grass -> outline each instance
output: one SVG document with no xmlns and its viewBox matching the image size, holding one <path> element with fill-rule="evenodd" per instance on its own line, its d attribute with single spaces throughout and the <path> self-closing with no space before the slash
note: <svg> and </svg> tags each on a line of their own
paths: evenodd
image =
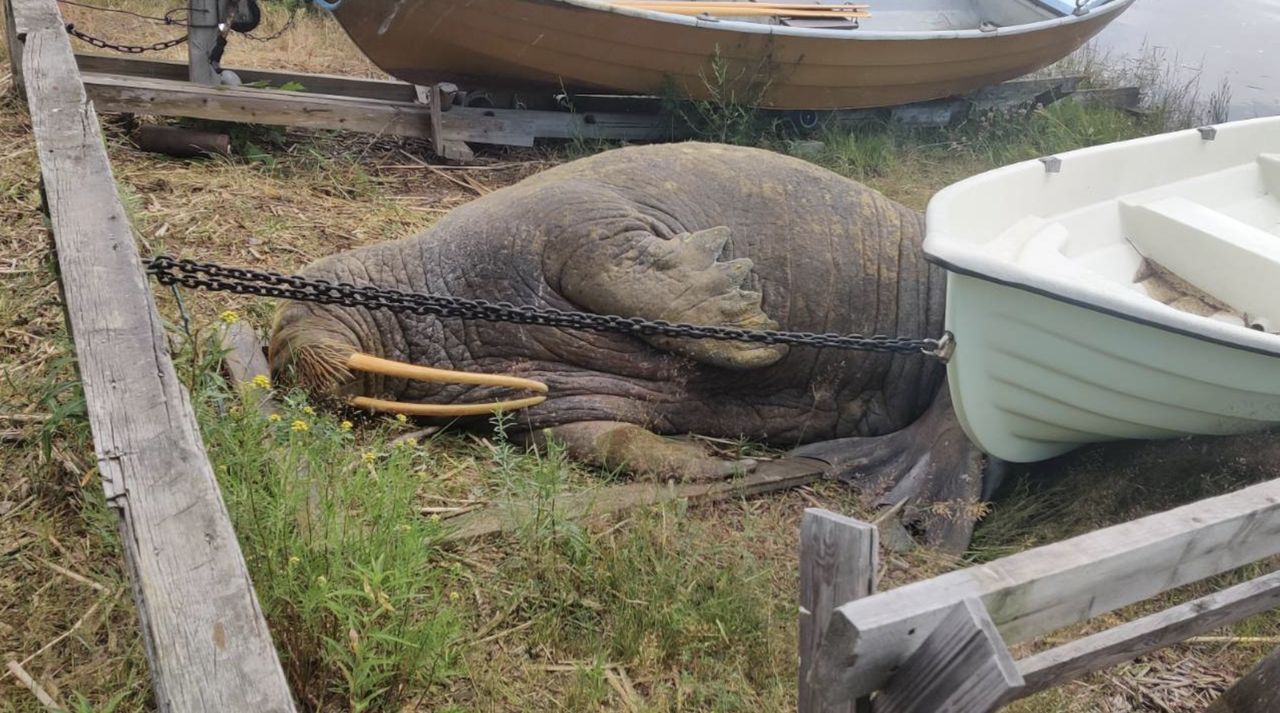
<svg viewBox="0 0 1280 713">
<path fill-rule="evenodd" d="M 184 295 L 195 339 L 186 339 L 175 297 L 158 289 L 157 300 L 174 329 L 178 369 L 193 394 L 208 449 L 291 684 L 309 711 L 781 711 L 793 706 L 795 683 L 796 534 L 801 510 L 812 505 L 869 518 L 853 493 L 829 483 L 749 501 L 666 507 L 579 522 L 564 520 L 555 504 L 565 495 L 600 487 L 614 476 L 581 469 L 556 451 L 529 453 L 510 445 L 499 426 L 491 434 L 437 433 L 409 442 L 413 424 L 334 411 L 289 391 L 272 391 L 282 407 L 277 421 L 258 411 L 253 395 L 220 379 L 209 335 L 227 310 L 259 328 L 269 323 L 272 304 L 221 294 Z M 57 699 L 76 711 L 140 711 L 153 704 L 112 513 L 101 495 L 39 205 L 36 164 L 23 107 L 6 94 L 0 113 L 0 411 L 0 629 L 0 655 L 16 658 Z M 201 259 L 291 271 L 323 255 L 420 231 L 453 207 L 599 145 L 507 153 L 464 175 L 479 188 L 467 189 L 419 163 L 426 147 L 418 142 L 323 133 L 238 128 L 235 158 L 185 162 L 138 152 L 128 140 L 124 123 L 108 116 L 104 135 L 144 255 L 167 251 Z M 1193 90 L 1174 87 L 1152 93 L 1152 112 L 1142 119 L 1063 104 L 977 118 L 951 129 L 915 130 L 873 123 L 850 128 L 824 127 L 812 159 L 919 209 L 939 187 L 995 165 L 1199 121 Z M 964 560 L 922 550 L 884 555 L 883 589 L 1238 486 L 1213 480 L 1179 485 L 1112 478 L 1067 486 L 1016 482 L 996 504 Z M 1017 711 L 1191 711 L 1268 647 L 1255 643 L 1185 645 L 1017 704 Z M 232 42 L 227 63 L 377 76 L 326 16 L 307 14 L 277 43 Z M 708 137 L 787 149 L 788 136 L 741 107 L 739 84 L 722 72 L 722 101 L 691 106 Z M 510 537 L 459 545 L 440 541 L 450 515 L 484 504 L 513 500 L 535 503 L 522 527 Z M 133 42 L 164 39 L 173 29 L 66 7 L 69 18 L 96 34 Z M 0 711 L 40 711 L 32 695 L 7 676 L 0 680 Z M 1244 571 L 1132 609 L 1145 612 L 1248 575 Z M 1280 636 L 1276 617 L 1260 617 L 1231 630 L 1241 636 Z M 1113 616 L 1059 634 L 1068 637 L 1119 620 Z M 286 11 L 270 4 L 263 25 L 277 27 Z M 1097 79 L 1110 64 L 1082 56 Z M 128 7 L 154 11 L 159 5 L 129 0 Z"/>
</svg>

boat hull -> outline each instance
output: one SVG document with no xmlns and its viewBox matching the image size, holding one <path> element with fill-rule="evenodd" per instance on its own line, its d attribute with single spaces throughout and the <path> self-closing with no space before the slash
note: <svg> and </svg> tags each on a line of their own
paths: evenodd
<svg viewBox="0 0 1280 713">
<path fill-rule="evenodd" d="M 738 100 L 774 109 L 833 109 L 889 106 L 956 95 L 1032 72 L 1068 55 L 1118 16 L 1133 0 L 1115 0 L 1087 14 L 991 31 L 867 32 L 860 30 L 817 30 L 729 21 L 716 21 L 613 7 L 589 0 L 347 0 L 333 14 L 360 49 L 380 68 L 399 79 L 417 84 L 451 81 L 465 87 L 506 88 L 540 85 L 557 90 L 660 94 L 671 90 L 692 99 L 717 99 L 717 93 L 732 91 Z"/>
<path fill-rule="evenodd" d="M 1084 444 L 1125 439 L 1175 438 L 1192 434 L 1223 435 L 1261 431 L 1280 422 L 1280 355 L 1228 346 L 1007 285 L 953 272 L 948 276 L 947 325 L 957 336 L 955 353 L 948 365 L 949 386 L 964 430 L 983 451 L 1007 461 L 1030 462 L 1051 458 Z"/>
</svg>

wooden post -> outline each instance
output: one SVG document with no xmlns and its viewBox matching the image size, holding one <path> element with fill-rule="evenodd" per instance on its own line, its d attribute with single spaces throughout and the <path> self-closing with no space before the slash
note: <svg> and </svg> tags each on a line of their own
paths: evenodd
<svg viewBox="0 0 1280 713">
<path fill-rule="evenodd" d="M 218 84 L 218 78 L 214 70 L 210 57 L 215 48 L 220 33 L 219 0 L 188 0 L 189 19 L 188 38 L 188 80 L 193 83 L 212 86 Z"/>
<path fill-rule="evenodd" d="M 58 264 L 64 304 L 107 503 L 117 513 L 126 567 L 130 576 L 144 651 L 151 665 L 156 708 L 162 713 L 245 711 L 291 713 L 296 709 L 207 455 L 189 398 L 177 377 L 128 218 L 118 196 L 96 113 L 85 95 L 67 33 L 53 0 L 11 0 L 18 33 L 26 33 L 23 61 L 28 104 Z"/>
<path fill-rule="evenodd" d="M 23 41 L 19 36 L 16 28 L 11 0 L 4 0 L 4 14 L 6 43 L 12 78 L 12 91 L 23 97 L 24 90 L 22 69 Z"/>
<path fill-rule="evenodd" d="M 1023 681 L 1010 654 L 981 602 L 971 597 L 951 607 L 927 639 L 893 676 L 887 686 L 874 699 L 876 713 L 987 713 L 993 710 L 1012 692 L 1023 686 Z"/>
<path fill-rule="evenodd" d="M 1280 648 L 1265 658 L 1229 689 L 1208 709 L 1207 713 L 1273 713 L 1280 709 Z"/>
<path fill-rule="evenodd" d="M 878 556 L 878 532 L 875 526 L 825 510 L 805 509 L 801 526 L 800 550 L 799 694 L 798 713 L 850 713 L 870 710 L 868 699 L 831 705 L 826 703 L 811 683 L 809 677 L 816 658 L 821 636 L 835 608 L 845 603 L 874 593 Z"/>
</svg>

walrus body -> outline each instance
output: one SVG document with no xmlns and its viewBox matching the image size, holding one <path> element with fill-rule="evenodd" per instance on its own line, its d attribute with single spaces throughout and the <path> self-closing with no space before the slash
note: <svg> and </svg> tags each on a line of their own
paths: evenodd
<svg viewBox="0 0 1280 713">
<path fill-rule="evenodd" d="M 944 276 L 921 255 L 922 216 L 865 187 L 803 161 L 760 150 L 700 143 L 615 150 L 555 168 L 458 208 L 421 236 L 337 254 L 308 267 L 307 276 L 414 291 L 549 307 L 693 322 L 820 332 L 937 336 L 942 332 Z M 803 347 L 786 350 L 710 341 L 681 348 L 620 335 L 434 318 L 297 304 L 286 308 L 278 321 L 274 354 L 282 362 L 290 345 L 325 334 L 381 357 L 454 369 L 510 373 L 546 382 L 549 400 L 520 414 L 520 422 L 534 429 L 582 421 L 618 420 L 660 432 L 760 439 L 785 445 L 849 436 L 873 436 L 893 432 L 914 421 L 930 403 L 943 377 L 939 363 L 919 355 L 891 355 Z M 371 377 L 346 386 L 346 392 L 453 403 L 492 401 L 493 390 Z"/>
<path fill-rule="evenodd" d="M 411 291 L 669 321 L 802 331 L 938 337 L 943 331 L 944 274 L 922 258 L 923 216 L 851 180 L 797 159 L 756 149 L 694 143 L 615 150 L 563 165 L 459 207 L 420 236 L 332 255 L 305 269 L 306 276 Z M 644 474 L 715 478 L 736 468 L 654 434 L 688 434 L 761 440 L 782 448 L 823 441 L 805 453 L 848 469 L 877 470 L 885 492 L 905 478 L 910 488 L 894 498 L 917 494 L 924 482 L 961 483 L 960 491 L 932 492 L 927 498 L 976 498 L 981 479 L 973 452 L 950 414 L 940 362 L 920 354 L 890 354 L 719 341 L 652 338 L 408 315 L 354 308 L 290 303 L 278 315 L 271 347 L 273 368 L 293 364 L 303 384 L 337 393 L 430 403 L 490 403 L 501 396 L 492 387 L 435 384 L 343 370 L 336 362 L 352 350 L 419 365 L 520 376 L 548 384 L 547 401 L 513 415 L 520 430 L 559 439 L 578 457 Z M 935 402 L 936 416 L 921 418 Z"/>
</svg>

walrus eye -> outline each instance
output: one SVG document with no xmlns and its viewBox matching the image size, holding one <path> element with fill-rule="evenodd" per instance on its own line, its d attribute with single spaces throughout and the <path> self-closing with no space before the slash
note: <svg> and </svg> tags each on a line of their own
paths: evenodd
<svg viewBox="0 0 1280 713">
<path fill-rule="evenodd" d="M 542 382 L 510 376 L 464 372 L 415 365 L 381 358 L 360 352 L 353 352 L 346 360 L 346 369 L 414 380 L 441 383 L 455 383 L 494 386 L 532 391 L 541 394 L 548 393 L 548 387 Z M 419 404 L 378 399 L 360 396 L 351 398 L 348 403 L 354 407 L 419 416 L 443 416 L 448 417 L 491 414 L 499 411 L 508 412 L 536 405 L 546 400 L 546 396 L 541 395 L 519 399 L 507 400 L 484 404 Z"/>
</svg>

